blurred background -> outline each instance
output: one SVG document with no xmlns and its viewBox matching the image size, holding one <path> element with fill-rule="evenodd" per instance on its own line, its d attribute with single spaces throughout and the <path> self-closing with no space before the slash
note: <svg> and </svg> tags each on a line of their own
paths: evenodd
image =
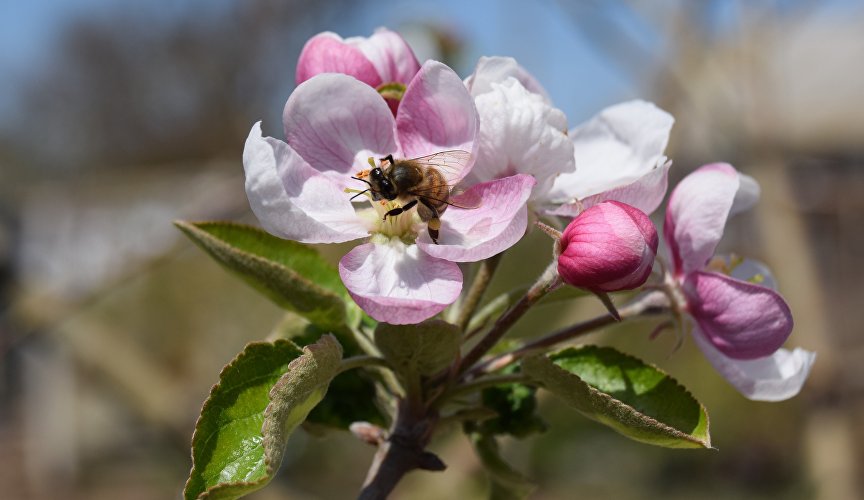
<svg viewBox="0 0 864 500">
<path fill-rule="evenodd" d="M 503 440 L 504 455 L 541 485 L 534 498 L 790 498 L 851 499 L 864 497 L 864 290 L 859 262 L 864 253 L 864 5 L 855 1 L 475 1 L 217 0 L 130 2 L 119 0 L 0 2 L 0 482 L 1 497 L 11 499 L 178 498 L 190 466 L 189 445 L 196 416 L 219 371 L 248 341 L 266 337 L 283 313 L 183 240 L 172 219 L 227 219 L 253 222 L 244 195 L 241 154 L 251 123 L 263 118 L 265 133 L 281 138 L 281 110 L 293 87 L 296 59 L 305 40 L 323 30 L 366 37 L 379 25 L 401 32 L 421 59 L 439 58 L 467 77 L 479 55 L 512 55 L 536 76 L 574 127 L 607 105 L 636 97 L 652 100 L 676 117 L 669 149 L 674 182 L 705 162 L 728 161 L 760 181 L 764 195 L 756 210 L 733 220 L 720 249 L 764 260 L 772 267 L 797 320 L 789 345 L 818 351 L 817 364 L 801 395 L 782 404 L 755 403 L 741 397 L 717 375 L 690 342 L 674 353 L 671 335 L 648 341 L 651 324 L 614 328 L 591 338 L 657 363 L 687 385 L 709 410 L 715 451 L 670 451 L 631 442 L 545 397 L 540 403 L 551 430 L 523 441 Z M 353 498 L 375 451 L 343 432 L 315 438 L 299 431 L 292 439 L 281 476 L 253 498 Z M 487 480 L 465 438 L 455 433 L 440 436 L 432 446 L 450 466 L 443 474 L 412 473 L 396 492 L 396 498 L 484 498 Z M 534 232 L 505 256 L 491 293 L 534 278 L 547 263 L 548 240 Z M 519 327 L 552 329 L 600 311 L 591 300 L 539 308 Z M 345 248 L 322 249 L 335 262 Z"/>
</svg>

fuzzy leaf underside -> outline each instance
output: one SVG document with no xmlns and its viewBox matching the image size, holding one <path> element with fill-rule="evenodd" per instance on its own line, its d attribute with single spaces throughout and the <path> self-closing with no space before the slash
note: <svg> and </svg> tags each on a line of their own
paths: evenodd
<svg viewBox="0 0 864 500">
<path fill-rule="evenodd" d="M 638 359 L 608 347 L 586 346 L 577 348 L 568 348 L 548 356 L 534 356 L 523 361 L 523 373 L 588 417 L 603 424 L 632 439 L 649 444 L 673 448 L 710 448 L 709 422 L 706 410 L 683 386 L 661 370 Z"/>
<path fill-rule="evenodd" d="M 184 491 L 184 499 L 234 499 L 261 488 L 269 482 L 280 465 L 288 437 L 325 395 L 330 382 L 337 373 L 342 356 L 342 348 L 333 336 L 328 335 L 302 350 L 290 341 L 252 342 L 222 370 L 219 381 L 212 389 L 203 407 L 193 435 L 192 446 L 193 466 Z"/>
<path fill-rule="evenodd" d="M 359 311 L 349 297 L 334 266 L 323 259 L 315 249 L 303 244 L 278 238 L 258 228 L 230 222 L 194 222 L 176 221 L 175 225 L 200 247 L 224 267 L 236 274 L 253 287 L 282 307 L 306 317 L 313 324 L 336 333 L 343 332 L 346 324 L 353 324 L 359 321 Z M 346 335 L 339 338 L 344 342 Z"/>
</svg>

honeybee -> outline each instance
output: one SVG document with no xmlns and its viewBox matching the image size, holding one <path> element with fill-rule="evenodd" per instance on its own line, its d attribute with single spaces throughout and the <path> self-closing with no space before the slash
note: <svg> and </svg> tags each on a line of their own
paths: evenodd
<svg viewBox="0 0 864 500">
<path fill-rule="evenodd" d="M 433 243 L 437 244 L 441 225 L 440 217 L 449 205 L 469 209 L 477 207 L 458 204 L 450 200 L 452 186 L 458 179 L 458 175 L 467 164 L 471 153 L 461 150 L 451 150 L 411 159 L 394 159 L 392 154 L 380 159 L 379 166 L 375 166 L 371 158 L 373 169 L 359 173 L 354 179 L 368 184 L 368 189 L 356 194 L 353 198 L 369 191 L 373 200 L 399 201 L 400 206 L 389 210 L 384 214 L 383 219 L 397 216 L 415 207 L 421 220 L 427 223 L 427 229 Z"/>
</svg>

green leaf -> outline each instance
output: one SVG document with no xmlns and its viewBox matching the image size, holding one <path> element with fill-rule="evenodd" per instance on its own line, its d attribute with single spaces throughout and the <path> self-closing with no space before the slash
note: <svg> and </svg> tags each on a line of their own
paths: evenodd
<svg viewBox="0 0 864 500">
<path fill-rule="evenodd" d="M 578 348 L 569 348 L 548 356 L 534 356 L 523 361 L 523 372 L 541 385 L 588 417 L 611 427 L 620 433 L 635 440 L 655 445 L 673 448 L 710 448 L 709 423 L 706 410 L 683 386 L 661 370 L 638 359 L 608 347 L 587 346 Z"/>
<path fill-rule="evenodd" d="M 388 419 L 379 407 L 379 395 L 376 385 L 376 376 L 364 370 L 353 370 L 339 374 L 331 383 L 326 396 L 309 415 L 304 423 L 304 430 L 319 436 L 329 429 L 348 429 L 351 423 L 358 421 L 364 421 L 385 427 L 389 424 Z M 270 338 L 274 337 L 288 339 L 302 346 L 314 343 L 326 332 L 293 313 L 288 312 L 274 330 Z M 344 356 L 361 354 L 360 349 L 349 345 L 344 348 Z"/>
<path fill-rule="evenodd" d="M 323 428 L 330 428 L 347 430 L 352 422 L 365 421 L 383 427 L 387 427 L 388 419 L 376 403 L 378 398 L 375 382 L 369 374 L 362 370 L 350 370 L 338 375 L 331 383 L 326 396 L 307 417 L 303 427 L 307 430 Z M 311 424 L 311 429 L 306 425 Z"/>
<path fill-rule="evenodd" d="M 263 487 L 272 479 L 281 462 L 288 436 L 324 396 L 331 381 L 338 371 L 342 350 L 335 338 L 329 335 L 321 338 L 318 343 L 300 349 L 290 341 L 280 340 L 273 343 L 253 342 L 222 370 L 219 381 L 212 389 L 202 409 L 192 440 L 193 466 L 184 491 L 184 498 L 234 499 Z"/>
<path fill-rule="evenodd" d="M 196 222 L 175 221 L 175 225 L 180 229 L 194 242 L 222 265 L 238 275 L 281 307 L 300 314 L 321 328 L 343 332 L 346 324 L 355 325 L 360 319 L 359 310 L 349 296 L 334 266 L 323 259 L 314 249 L 299 243 L 278 238 L 258 228 L 230 222 Z"/>
<path fill-rule="evenodd" d="M 375 331 L 375 342 L 384 357 L 391 365 L 397 373 L 409 378 L 419 375 L 427 376 L 432 375 L 447 367 L 455 358 L 459 351 L 461 339 L 461 332 L 457 326 L 441 320 L 435 319 L 412 325 L 393 325 L 385 323 L 379 323 Z"/>
<path fill-rule="evenodd" d="M 491 435 L 508 434 L 518 438 L 523 438 L 531 434 L 546 431 L 546 424 L 537 414 L 536 387 L 515 383 L 511 383 L 483 389 L 481 396 L 483 406 L 496 412 L 497 416 L 486 420 L 478 424 L 480 432 Z"/>
<path fill-rule="evenodd" d="M 489 498 L 495 500 L 514 500 L 527 498 L 536 487 L 530 479 L 507 463 L 501 455 L 497 441 L 493 436 L 481 433 L 471 433 L 470 438 L 478 457 L 489 475 L 490 481 L 490 491 Z"/>
</svg>

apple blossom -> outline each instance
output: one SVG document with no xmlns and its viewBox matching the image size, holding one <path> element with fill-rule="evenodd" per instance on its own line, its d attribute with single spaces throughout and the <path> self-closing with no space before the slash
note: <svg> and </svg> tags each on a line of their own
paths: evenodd
<svg viewBox="0 0 864 500">
<path fill-rule="evenodd" d="M 383 215 L 397 202 L 352 203 L 345 190 L 365 189 L 365 185 L 351 178 L 369 166 L 367 160 L 392 154 L 397 158 L 412 158 L 454 149 L 476 154 L 477 114 L 470 96 L 455 72 L 439 62 L 427 61 L 407 87 L 395 118 L 375 90 L 354 78 L 340 74 L 319 74 L 300 84 L 287 101 L 283 116 L 286 143 L 262 135 L 259 123 L 254 126 L 245 145 L 246 191 L 253 210 L 265 228 L 274 235 L 307 243 L 330 243 L 369 238 L 343 257 L 338 268 L 343 281 L 356 303 L 376 320 L 397 324 L 416 323 L 435 315 L 457 298 L 462 288 L 462 275 L 456 263 L 483 260 L 505 250 L 521 238 L 528 223 L 525 202 L 536 182 L 528 175 L 517 175 L 473 185 L 453 198 L 454 203 L 478 208 L 449 207 L 442 215 L 439 242 L 434 244 L 415 210 L 384 220 Z M 471 160 L 453 171 L 444 172 L 449 185 L 455 185 L 471 171 Z"/>
<path fill-rule="evenodd" d="M 558 258 L 558 271 L 563 281 L 573 286 L 587 289 L 596 293 L 634 289 L 644 284 L 651 272 L 658 245 L 657 233 L 650 219 L 641 211 L 631 206 L 615 201 L 607 201 L 585 210 L 572 220 L 563 233 L 560 240 L 560 254 Z"/>
<path fill-rule="evenodd" d="M 787 399 L 798 393 L 809 373 L 816 354 L 800 349 L 789 351 L 781 347 L 791 333 L 793 325 L 791 313 L 783 298 L 772 288 L 714 271 L 710 262 L 729 216 L 751 207 L 758 200 L 759 188 L 753 179 L 738 173 L 730 164 L 718 163 L 703 166 L 682 180 L 670 196 L 664 229 L 664 236 L 672 256 L 672 270 L 665 280 L 678 309 L 688 313 L 695 323 L 692 337 L 715 368 L 746 397 L 756 400 L 777 401 Z M 764 269 L 759 275 L 770 276 Z M 769 279 L 766 284 L 773 284 L 773 279 Z M 745 267 L 738 273 L 746 273 Z"/>
</svg>

